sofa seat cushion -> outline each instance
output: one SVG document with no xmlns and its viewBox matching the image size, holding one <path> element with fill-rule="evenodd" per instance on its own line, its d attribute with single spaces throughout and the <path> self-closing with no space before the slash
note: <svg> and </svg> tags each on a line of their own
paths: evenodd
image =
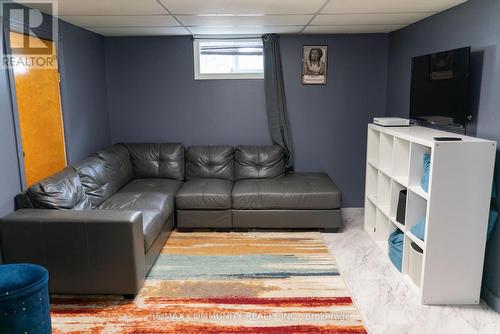
<svg viewBox="0 0 500 334">
<path fill-rule="evenodd" d="M 233 186 L 232 182 L 227 180 L 203 178 L 201 179 L 193 179 L 186 182 L 175 196 L 176 209 L 193 210 L 222 210 L 231 209 L 231 194 Z"/>
<path fill-rule="evenodd" d="M 157 192 L 170 195 L 173 198 L 183 183 L 182 181 L 168 179 L 148 178 L 143 179 L 136 179 L 131 182 L 122 188 L 121 192 Z"/>
<path fill-rule="evenodd" d="M 294 210 L 319 209 L 336 209 L 340 208 L 341 202 L 341 195 L 340 191 L 327 174 L 321 173 L 293 173 L 281 178 L 267 179 L 250 179 L 237 181 L 234 185 L 232 196 L 233 208 L 241 210 L 268 209 L 290 209 Z"/>
<path fill-rule="evenodd" d="M 173 197 L 170 195 L 157 192 L 125 192 L 123 190 L 113 195 L 99 205 L 98 209 L 118 209 L 140 211 L 143 213 L 143 222 L 144 244 L 145 251 L 149 250 L 168 218 L 173 213 Z"/>
</svg>

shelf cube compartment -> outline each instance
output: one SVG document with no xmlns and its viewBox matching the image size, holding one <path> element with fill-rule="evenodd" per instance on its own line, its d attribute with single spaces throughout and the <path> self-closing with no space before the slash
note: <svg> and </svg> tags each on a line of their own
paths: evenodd
<svg viewBox="0 0 500 334">
<path fill-rule="evenodd" d="M 371 198 L 372 198 L 377 195 L 378 172 L 374 167 L 368 164 L 367 167 L 366 174 L 366 178 L 365 195 L 370 197 Z"/>
<path fill-rule="evenodd" d="M 378 167 L 379 159 L 379 151 L 380 135 L 379 131 L 374 130 L 369 128 L 368 132 L 367 149 L 367 159 L 368 163 L 376 167 Z"/>
<path fill-rule="evenodd" d="M 367 200 L 365 202 L 365 213 L 364 211 L 365 219 L 365 230 L 371 235 L 375 234 L 376 220 L 376 207 L 371 201 Z"/>
<path fill-rule="evenodd" d="M 391 190 L 390 211 L 390 218 L 397 221 L 401 224 L 405 225 L 405 221 L 399 221 L 395 218 L 397 218 L 397 213 L 400 197 L 400 192 L 407 189 L 407 188 L 402 185 L 396 181 L 392 180 L 391 186 Z M 406 205 L 405 203 L 404 207 L 405 213 L 406 211 Z"/>
<path fill-rule="evenodd" d="M 408 187 L 424 197 L 427 196 L 427 192 L 423 189 L 421 185 L 422 177 L 424 173 L 424 156 L 427 154 L 431 154 L 431 148 L 412 142 L 410 146 L 410 157 L 409 176 Z M 429 166 L 429 170 L 431 169 Z"/>
<path fill-rule="evenodd" d="M 388 234 L 389 228 L 389 221 L 388 217 L 379 210 L 377 210 L 376 213 L 375 230 L 375 234 L 374 236 L 376 241 L 379 241 L 386 242 L 388 238 L 389 232 Z"/>
<path fill-rule="evenodd" d="M 389 216 L 390 195 L 391 187 L 391 179 L 387 176 L 380 172 L 378 173 L 377 190 L 377 204 L 378 208 L 384 211 Z"/>
<path fill-rule="evenodd" d="M 397 230 L 399 230 L 401 231 L 399 227 L 394 224 L 389 218 L 388 221 L 388 230 L 387 237 L 389 237 L 389 235 Z"/>
<path fill-rule="evenodd" d="M 393 146 L 393 136 L 387 134 L 381 133 L 380 136 L 380 144 L 379 163 L 378 165 L 380 170 L 387 174 L 387 175 L 391 175 L 392 164 Z"/>
<path fill-rule="evenodd" d="M 404 250 L 404 232 L 397 228 L 392 223 L 390 228 L 387 242 L 388 246 L 388 255 L 390 260 L 399 271 L 402 271 L 403 258 Z M 402 238 L 403 242 L 400 242 Z"/>
<path fill-rule="evenodd" d="M 422 278 L 423 262 L 424 254 L 422 249 L 415 243 L 407 237 L 405 237 L 403 256 L 403 271 L 418 289 L 421 287 Z"/>
<path fill-rule="evenodd" d="M 415 225 L 423 221 L 427 222 L 428 217 L 427 216 L 427 200 L 426 200 L 412 191 L 410 189 L 407 194 L 407 200 L 406 221 L 405 223 L 406 227 L 406 231 L 410 231 Z"/>
<path fill-rule="evenodd" d="M 393 178 L 397 180 L 404 185 L 407 186 L 408 182 L 409 174 L 410 148 L 410 142 L 406 140 L 399 138 L 394 137 L 392 165 L 392 174 Z"/>
</svg>

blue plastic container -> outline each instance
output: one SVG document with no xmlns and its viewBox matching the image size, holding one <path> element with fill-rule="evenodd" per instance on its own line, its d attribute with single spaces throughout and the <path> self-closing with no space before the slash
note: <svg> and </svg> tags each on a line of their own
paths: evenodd
<svg viewBox="0 0 500 334">
<path fill-rule="evenodd" d="M 430 167 L 430 155 L 429 153 L 425 153 L 423 159 L 423 174 L 421 178 L 421 185 L 422 189 L 426 192 L 428 192 L 429 179 Z"/>
<path fill-rule="evenodd" d="M 389 257 L 391 261 L 400 272 L 402 269 L 402 258 L 403 250 L 404 234 L 398 229 L 390 234 L 388 241 L 388 247 Z"/>
<path fill-rule="evenodd" d="M 51 334 L 50 306 L 48 288 L 48 271 L 42 266 L 31 264 L 8 264 L 6 265 L 0 265 L 0 334 L 13 334 L 21 333 L 34 334 Z"/>
</svg>

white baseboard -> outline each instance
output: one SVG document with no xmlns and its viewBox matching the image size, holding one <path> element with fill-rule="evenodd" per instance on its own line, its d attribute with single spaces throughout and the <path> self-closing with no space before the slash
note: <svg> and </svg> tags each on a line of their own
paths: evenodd
<svg viewBox="0 0 500 334">
<path fill-rule="evenodd" d="M 351 207 L 347 208 L 341 208 L 342 214 L 342 215 L 346 217 L 359 216 L 363 216 L 364 214 L 364 208 L 362 207 Z"/>
</svg>

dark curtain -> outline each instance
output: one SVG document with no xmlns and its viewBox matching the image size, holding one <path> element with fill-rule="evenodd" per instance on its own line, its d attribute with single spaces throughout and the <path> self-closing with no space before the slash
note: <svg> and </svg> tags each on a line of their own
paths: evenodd
<svg viewBox="0 0 500 334">
<path fill-rule="evenodd" d="M 292 142 L 287 112 L 285 93 L 279 43 L 279 36 L 275 34 L 267 34 L 262 36 L 264 51 L 264 75 L 266 99 L 266 105 L 269 127 L 273 143 L 283 147 L 285 154 L 287 170 L 293 171 L 293 153 Z"/>
</svg>

